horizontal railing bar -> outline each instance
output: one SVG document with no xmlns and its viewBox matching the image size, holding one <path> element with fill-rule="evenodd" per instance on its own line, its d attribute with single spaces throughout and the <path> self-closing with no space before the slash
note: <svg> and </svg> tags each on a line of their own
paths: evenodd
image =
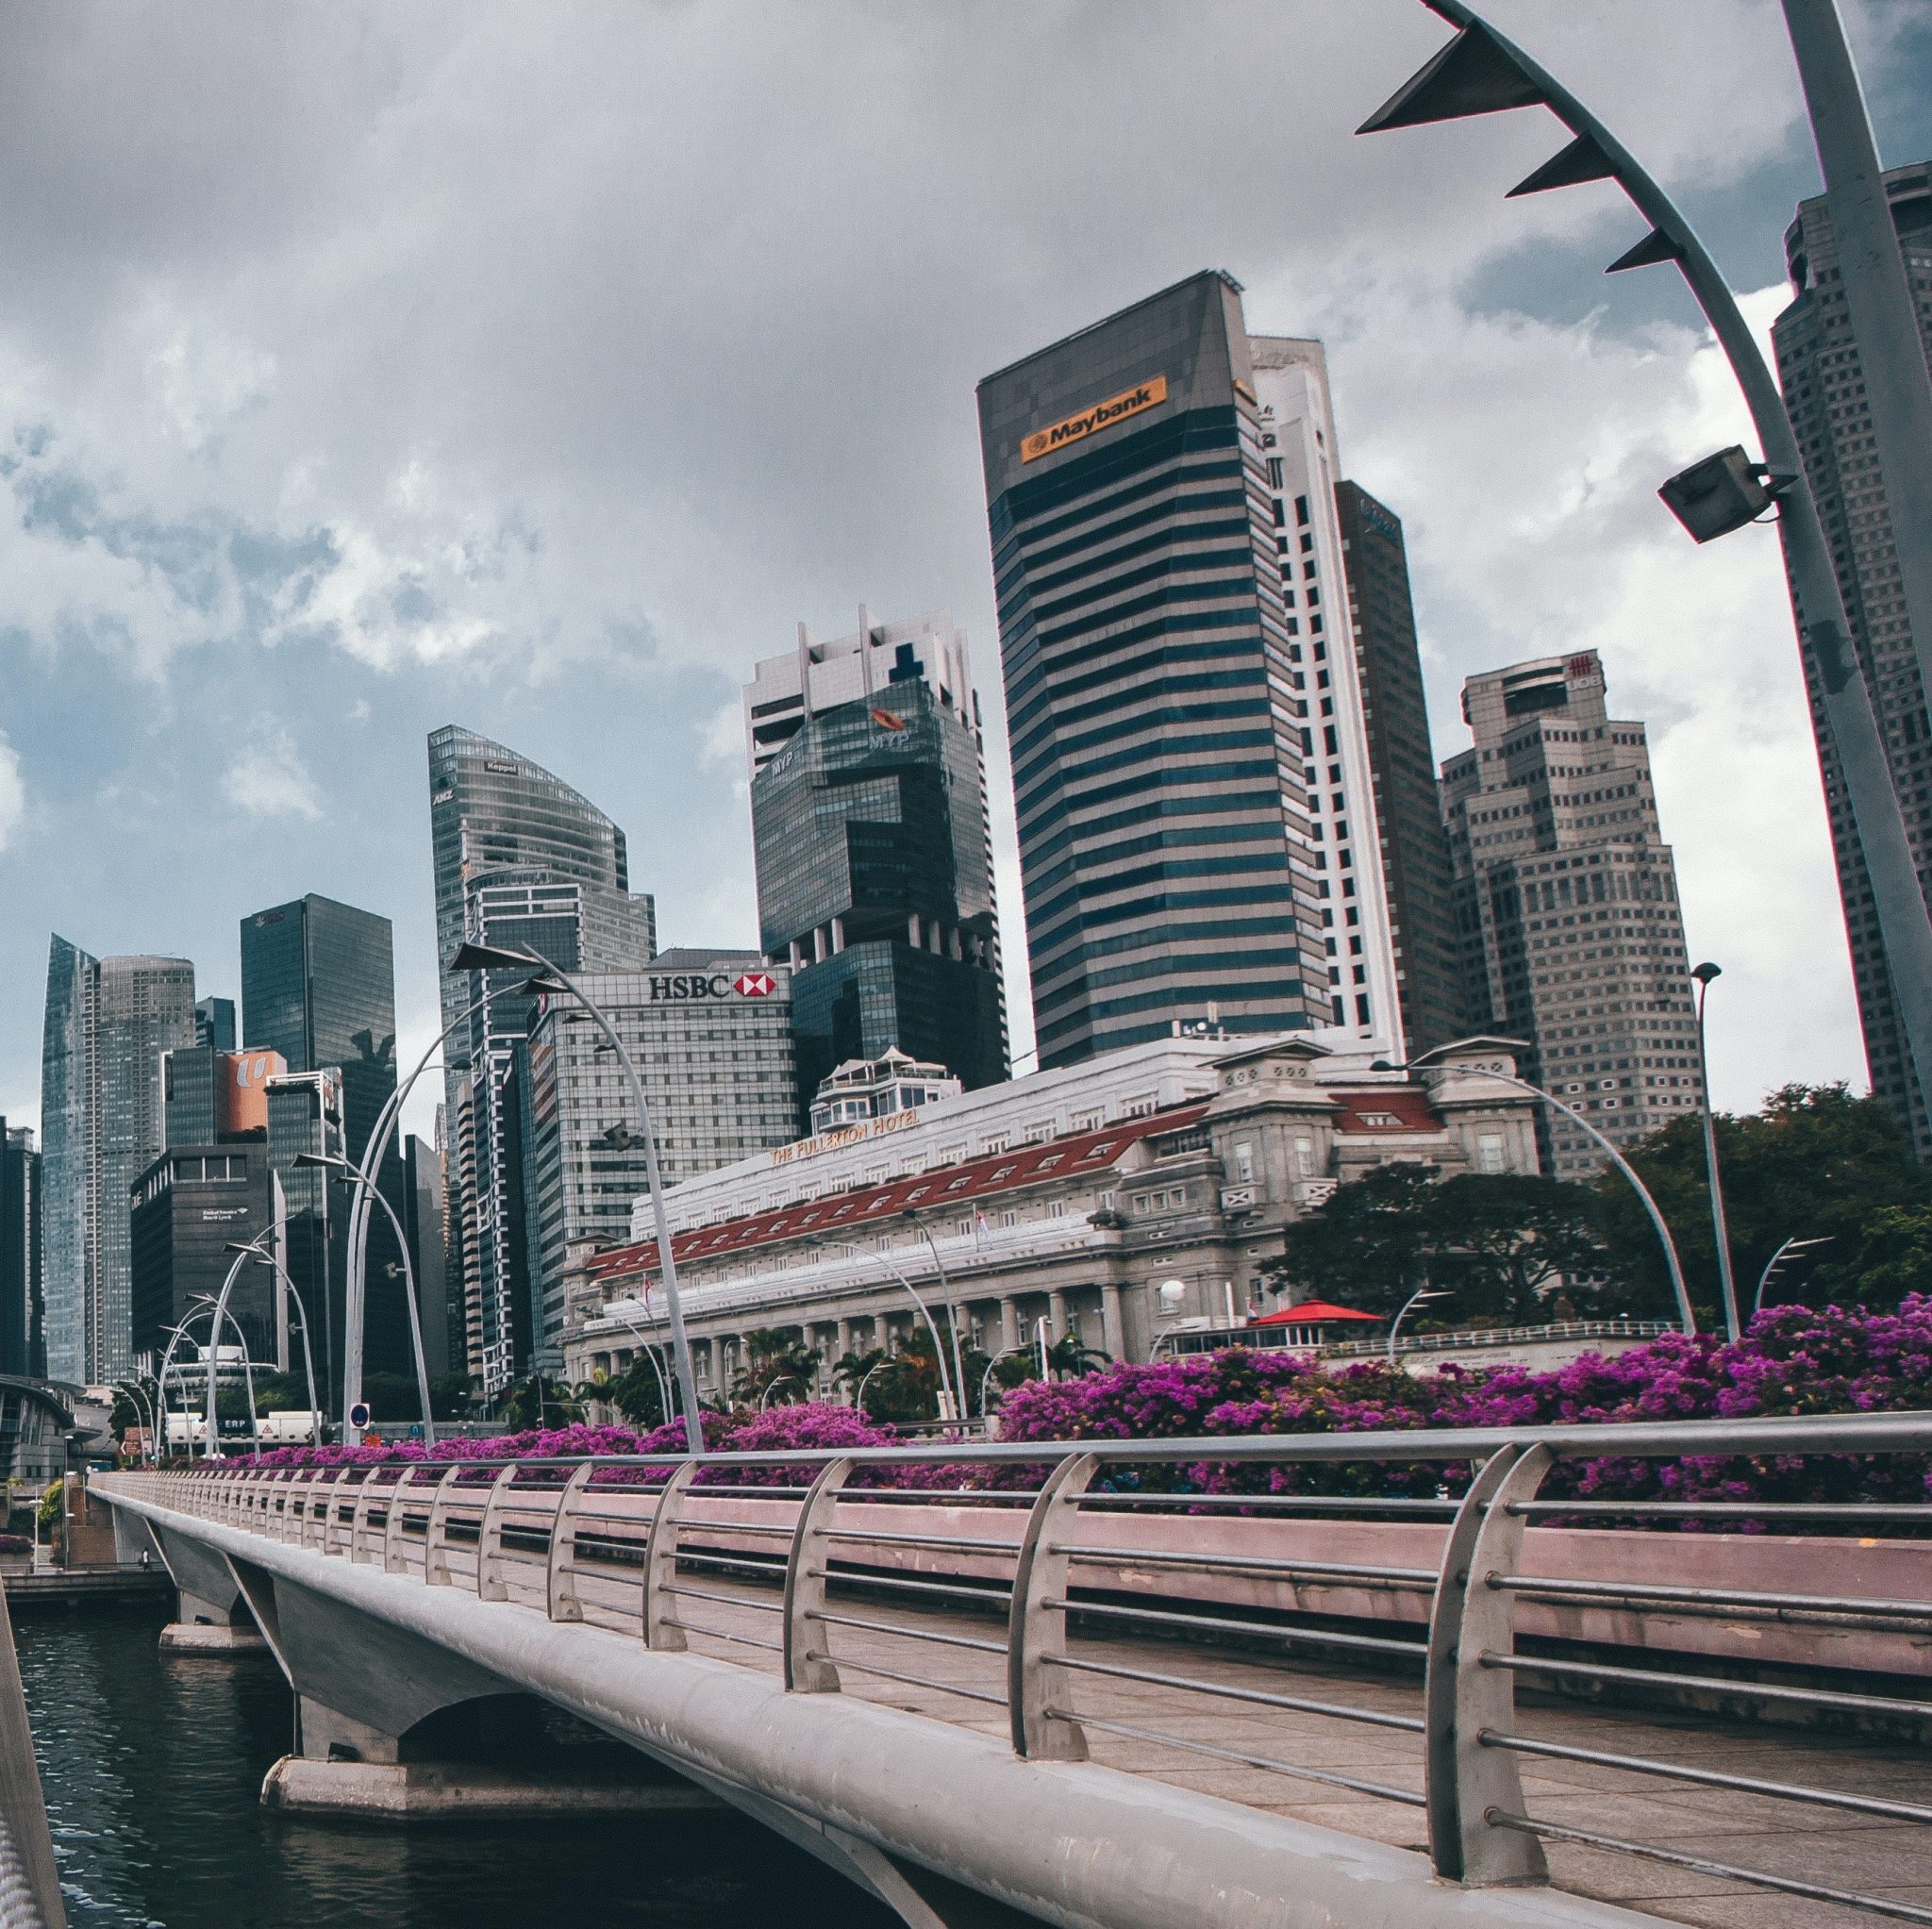
<svg viewBox="0 0 1932 1929">
<path fill-rule="evenodd" d="M 1360 1709 L 1298 1697 L 1278 1694 L 1066 1655 L 1055 1656 L 1055 1665 L 1074 1671 L 1155 1685 L 1189 1689 L 1215 1697 L 1417 1733 L 1426 1732 L 1424 1719 Z"/>
<path fill-rule="evenodd" d="M 826 1579 L 832 1584 L 850 1582 L 871 1587 L 920 1593 L 941 1595 L 1005 1608 L 1010 1604 L 1011 1592 L 1010 1587 L 1003 1586 L 984 1589 L 904 1576 L 870 1573 L 857 1574 L 840 1571 L 824 1574 L 823 1571 L 813 1570 L 810 1577 Z"/>
<path fill-rule="evenodd" d="M 1046 1711 L 1051 1717 L 1076 1722 L 1084 1728 L 1161 1744 L 1242 1765 L 1255 1767 L 1387 1799 L 1408 1806 L 1426 1806 L 1425 1795 L 1358 1778 L 1195 1741 L 1163 1732 L 1051 1708 Z"/>
<path fill-rule="evenodd" d="M 908 1628 L 871 1620 L 813 1609 L 807 1611 L 806 1619 L 827 1624 L 843 1626 L 885 1635 L 895 1638 L 913 1638 L 944 1645 L 1005 1655 L 1009 1652 L 1006 1641 L 991 1641 L 916 1628 Z"/>
<path fill-rule="evenodd" d="M 1453 1513 L 1460 1504 L 1456 1499 L 1437 1498 L 1377 1497 L 1158 1493 L 1089 1492 L 1076 1497 L 1080 1510 L 1124 1508 L 1168 1509 L 1186 1513 L 1202 1508 L 1231 1508 L 1249 1510 L 1379 1511 L 1388 1510 L 1424 1510 Z"/>
<path fill-rule="evenodd" d="M 782 1604 L 752 1597 L 739 1597 L 705 1589 L 695 1588 L 675 1583 L 666 1583 L 664 1591 L 681 1596 L 729 1605 L 750 1607 L 759 1611 L 783 1614 L 784 1610 Z"/>
<path fill-rule="evenodd" d="M 776 1654 L 783 1654 L 783 1643 L 769 1641 L 761 1638 L 695 1624 L 674 1619 L 667 1619 L 667 1623 L 687 1633 L 704 1636 Z"/>
<path fill-rule="evenodd" d="M 831 1528 L 824 1531 L 824 1538 L 835 1541 L 930 1548 L 1013 1555 L 1019 1552 L 1019 1543 L 982 1540 L 968 1537 L 954 1537 L 857 1528 Z"/>
<path fill-rule="evenodd" d="M 1591 1749 L 1483 1729 L 1478 1736 L 1480 1745 L 1536 1756 L 1574 1761 L 1700 1785 L 1915 1822 L 1932 1823 L 1932 1806 L 1731 1774 L 1724 1771 Z"/>
<path fill-rule="evenodd" d="M 1295 1573 L 1400 1586 L 1412 1584 L 1433 1588 L 1440 1578 L 1437 1570 L 1343 1564 L 1279 1557 L 1212 1554 L 1192 1555 L 1176 1551 L 1158 1551 L 1056 1542 L 1048 1551 L 1078 1559 L 1125 1559 L 1138 1564 L 1265 1572 Z"/>
<path fill-rule="evenodd" d="M 1008 1706 L 1007 1697 L 927 1677 L 916 1676 L 818 1651 L 811 1651 L 808 1658 L 827 1661 L 839 1668 L 915 1687 L 933 1689 L 997 1706 Z"/>
<path fill-rule="evenodd" d="M 716 1531 L 782 1536 L 788 1538 L 796 1531 L 794 1523 L 763 1523 L 748 1522 L 732 1522 L 687 1515 L 680 1512 L 677 1522 L 679 1528 L 702 1528 Z"/>
<path fill-rule="evenodd" d="M 1573 1500 L 1540 1500 L 1510 1504 L 1508 1513 L 1526 1517 L 1546 1514 L 1664 1516 L 1677 1518 L 1777 1519 L 1914 1522 L 1932 1526 L 1932 1506 L 1925 1504 L 1702 1502 L 1624 1500 L 1587 1502 Z"/>
<path fill-rule="evenodd" d="M 1527 1673 L 1547 1673 L 1572 1679 L 1603 1679 L 1641 1685 L 1719 1692 L 1749 1698 L 1858 1713 L 1913 1716 L 1932 1721 L 1932 1699 L 1924 1702 L 1757 1683 L 1726 1677 L 1710 1677 L 1518 1655 L 1501 1655 L 1485 1651 L 1479 1657 L 1480 1666 Z"/>
<path fill-rule="evenodd" d="M 1932 1909 L 1898 1900 L 1844 1890 L 1740 1867 L 1706 1857 L 1561 1824 L 1541 1821 L 1492 1808 L 1486 1811 L 1485 1820 L 1491 1825 L 1585 1846 L 1620 1851 L 1702 1873 L 1736 1880 L 1814 1900 L 1835 1903 L 1909 1921 L 1932 1924 Z"/>
<path fill-rule="evenodd" d="M 1146 1464 L 1224 1460 L 1320 1461 L 1486 1459 L 1502 1446 L 1543 1444 L 1559 1455 L 1635 1457 L 1803 1453 L 1828 1454 L 1912 1453 L 1932 1449 L 1932 1411 L 1779 1416 L 1699 1421 L 1575 1423 L 1553 1427 L 1457 1428 L 1164 1438 L 1148 1440 L 963 1441 L 942 1445 L 773 1449 L 724 1454 L 646 1453 L 622 1455 L 533 1456 L 517 1460 L 518 1467 L 640 1466 L 671 1470 L 690 1461 L 723 1472 L 741 1466 L 819 1466 L 840 1458 L 861 1464 L 1047 1464 L 1090 1453 L 1104 1461 Z M 501 1469 L 505 1455 L 455 1455 L 418 1466 Z"/>
<path fill-rule="evenodd" d="M 1587 1596 L 1623 1601 L 1636 1600 L 1723 1609 L 1752 1609 L 1842 1619 L 1877 1618 L 1932 1621 L 1932 1603 L 1684 1587 L 1658 1584 L 1491 1573 L 1487 1578 L 1489 1587 L 1529 1594 L 1569 1598 Z"/>
<path fill-rule="evenodd" d="M 1047 1598 L 1041 1605 L 1049 1609 L 1065 1609 L 1074 1613 L 1254 1635 L 1293 1642 L 1397 1654 L 1416 1659 L 1426 1659 L 1427 1650 L 1424 1643 L 1334 1632 L 1322 1632 L 1226 1618 L 1089 1602 L 1074 1602 L 1059 1598 Z"/>
<path fill-rule="evenodd" d="M 1004 1504 L 1014 1506 L 1030 1505 L 1039 1496 L 1038 1488 L 945 1488 L 858 1487 L 847 1485 L 839 1489 L 840 1498 L 865 1503 L 876 1502 L 889 1503 L 970 1502 L 990 1505 Z"/>
<path fill-rule="evenodd" d="M 758 1574 L 762 1576 L 782 1577 L 785 1562 L 776 1555 L 766 1556 L 754 1550 L 737 1555 L 708 1554 L 679 1546 L 675 1557 L 680 1565 L 692 1565 Z"/>
</svg>

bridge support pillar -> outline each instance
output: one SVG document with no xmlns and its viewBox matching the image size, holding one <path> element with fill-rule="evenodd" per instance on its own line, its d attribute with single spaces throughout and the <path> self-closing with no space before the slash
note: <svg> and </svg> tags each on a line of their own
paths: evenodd
<svg viewBox="0 0 1932 1929">
<path fill-rule="evenodd" d="M 204 1544 L 165 1527 L 152 1529 L 152 1544 L 158 1553 L 177 1590 L 177 1617 L 162 1632 L 158 1642 L 163 1652 L 221 1657 L 265 1654 L 268 1650 L 226 1560 Z M 117 1523 L 125 1510 L 115 1509 Z"/>
</svg>

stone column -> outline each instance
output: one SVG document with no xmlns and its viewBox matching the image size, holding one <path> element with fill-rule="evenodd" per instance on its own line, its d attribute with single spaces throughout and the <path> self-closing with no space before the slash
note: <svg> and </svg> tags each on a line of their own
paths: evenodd
<svg viewBox="0 0 1932 1929">
<path fill-rule="evenodd" d="M 1049 1293 L 1049 1309 L 1050 1343 L 1056 1342 L 1066 1336 L 1069 1330 L 1067 1297 L 1063 1291 L 1056 1289 Z"/>
<path fill-rule="evenodd" d="M 1100 1287 L 1100 1296 L 1102 1322 L 1102 1348 L 1116 1361 L 1126 1357 L 1124 1312 L 1121 1287 L 1108 1281 Z"/>
</svg>

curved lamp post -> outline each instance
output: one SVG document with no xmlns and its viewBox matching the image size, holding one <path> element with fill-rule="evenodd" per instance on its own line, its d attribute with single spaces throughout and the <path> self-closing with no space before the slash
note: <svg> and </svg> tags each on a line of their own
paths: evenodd
<svg viewBox="0 0 1932 1929">
<path fill-rule="evenodd" d="M 789 1382 L 799 1386 L 802 1391 L 807 1390 L 804 1382 L 795 1375 L 787 1373 L 777 1376 L 766 1385 L 760 1395 L 757 1411 L 761 1414 L 766 1411 L 771 1395 L 777 1387 Z"/>
<path fill-rule="evenodd" d="M 322 1443 L 322 1417 L 318 1403 L 309 1319 L 304 1299 L 281 1261 L 272 1252 L 260 1252 L 255 1242 L 242 1243 L 230 1242 L 227 1250 L 256 1252 L 257 1263 L 267 1266 L 278 1276 L 283 1287 L 292 1300 L 301 1319 L 305 1366 L 308 1395 L 312 1442 L 319 1447 Z"/>
<path fill-rule="evenodd" d="M 1387 1345 L 1387 1362 L 1391 1369 L 1396 1365 L 1397 1352 L 1397 1339 L 1403 1320 L 1416 1306 L 1426 1302 L 1453 1296 L 1445 1289 L 1435 1289 L 1424 1286 L 1412 1294 L 1398 1311 L 1391 1325 Z"/>
<path fill-rule="evenodd" d="M 1697 1334 L 1696 1321 L 1677 1252 L 1667 1223 L 1652 1194 L 1615 1145 L 1583 1115 L 1552 1093 L 1514 1074 L 1485 1064 L 1475 1075 L 1494 1078 L 1556 1107 L 1587 1134 L 1604 1151 L 1638 1194 L 1659 1238 L 1679 1311 L 1681 1328 L 1688 1337 Z M 1407 1073 L 1418 1068 L 1377 1060 L 1371 1069 Z"/>
<path fill-rule="evenodd" d="M 144 1425 L 152 1448 L 154 1437 L 154 1406 L 152 1401 L 147 1399 L 139 1380 L 113 1383 L 116 1390 L 131 1395 L 139 1424 Z"/>
<path fill-rule="evenodd" d="M 390 1201 L 373 1180 L 367 1169 L 345 1156 L 304 1153 L 295 1155 L 295 1164 L 328 1169 L 340 1182 L 355 1188 L 366 1209 L 366 1198 L 372 1196 L 379 1204 L 392 1227 L 400 1257 L 418 1387 L 425 1445 L 434 1446 L 435 1437 L 430 1390 L 413 1270 L 408 1252 L 408 1241 L 400 1220 Z"/>
<path fill-rule="evenodd" d="M 347 1438 L 350 1410 L 360 1402 L 367 1251 L 370 1212 L 366 1196 L 358 1188 L 353 1202 L 346 1243 L 346 1272 L 344 1307 L 344 1349 L 341 1423 Z M 406 1103 L 417 1083 L 453 1032 L 491 1002 L 495 993 L 488 990 L 466 1005 L 441 1029 L 410 1072 L 385 1102 L 363 1153 L 365 1168 L 380 1172 Z"/>
<path fill-rule="evenodd" d="M 992 1355 L 982 1376 L 980 1417 L 983 1423 L 988 1422 L 987 1403 L 990 1385 L 994 1370 L 1003 1358 L 1027 1351 L 1030 1342 L 1023 1340 L 1000 1350 Z"/>
<path fill-rule="evenodd" d="M 1745 525 L 1775 503 L 1801 629 L 1801 648 L 1817 673 L 1818 698 L 1838 759 L 1866 867 L 1902 1024 L 1922 1089 L 1932 1092 L 1932 923 L 1870 691 L 1857 661 L 1843 601 L 1789 415 L 1760 347 L 1720 270 L 1683 215 L 1626 148 L 1556 78 L 1461 0 L 1423 0 L 1431 10 L 1459 29 L 1457 37 L 1357 130 L 1367 134 L 1542 105 L 1574 135 L 1569 145 L 1510 191 L 1511 196 L 1612 179 L 1651 224 L 1651 231 L 1606 272 L 1675 262 L 1728 359 L 1752 417 L 1769 473 L 1761 482 L 1741 448 L 1709 459 L 1665 485 L 1665 499 L 1700 541 Z M 1832 0 L 1783 0 L 1807 92 L 1835 216 L 1847 193 L 1857 200 L 1859 168 L 1876 168 L 1870 131 Z M 1889 273 L 1905 303 L 1903 328 L 1882 373 L 1924 389 L 1926 369 L 1881 190 L 1875 217 L 1846 201 L 1845 215 L 1866 214 L 1876 242 L 1860 250 L 1840 231 L 1847 298 L 1856 281 Z M 1902 578 L 1932 584 L 1932 539 L 1907 515 L 1896 518 Z M 1910 614 L 1921 653 L 1932 648 L 1932 592 Z M 1887 482 L 1911 480 L 1912 467 L 1902 459 L 1887 464 Z M 1888 398 L 1873 373 L 1874 427 Z M 1910 458 L 1921 476 L 1925 463 L 1923 435 Z M 1885 302 L 1889 291 L 1870 285 L 1866 292 Z"/>
<path fill-rule="evenodd" d="M 252 1242 L 229 1242 L 227 1249 L 235 1253 L 218 1297 L 214 1300 L 215 1317 L 211 1329 L 208 1371 L 209 1454 L 218 1458 L 216 1406 L 217 1382 L 217 1355 L 221 1322 L 224 1317 L 230 1319 L 241 1340 L 248 1389 L 251 1429 L 258 1447 L 259 1434 L 255 1409 L 251 1361 L 246 1337 L 228 1305 L 229 1296 L 243 1266 L 250 1256 L 261 1257 L 260 1241 L 268 1237 L 268 1228 Z"/>
<path fill-rule="evenodd" d="M 960 1341 L 958 1314 L 934 1235 L 913 1206 L 902 1209 L 902 1217 L 910 1222 L 923 1237 L 934 1261 L 941 1296 L 948 1315 L 954 1368 L 954 1383 L 958 1394 L 958 1418 L 963 1422 L 967 1417 L 963 1408 L 963 1390 L 966 1383 Z"/>
<path fill-rule="evenodd" d="M 603 1309 L 606 1316 L 615 1319 L 626 1328 L 637 1341 L 641 1354 L 650 1365 L 656 1377 L 660 1396 L 660 1414 L 666 1422 L 671 1418 L 672 1405 L 669 1385 L 653 1345 L 628 1318 L 608 1305 Z"/>
<path fill-rule="evenodd" d="M 1702 1126 L 1722 1303 L 1728 1339 L 1735 1342 L 1741 1334 L 1720 1173 L 1706 1048 L 1705 1006 L 1708 985 L 1722 974 L 1721 967 L 1707 960 L 1694 968 L 1691 974 L 1697 985 L 1695 1006 L 1702 1093 Z"/>
<path fill-rule="evenodd" d="M 841 1250 L 857 1257 L 874 1260 L 896 1280 L 910 1299 L 925 1322 L 934 1344 L 936 1365 L 941 1388 L 941 1420 L 946 1418 L 943 1408 L 950 1404 L 956 1416 L 960 1412 L 959 1390 L 949 1380 L 946 1367 L 944 1344 L 928 1307 L 904 1272 L 882 1256 L 847 1241 L 810 1237 L 803 1243 L 826 1250 Z"/>
<path fill-rule="evenodd" d="M 1781 1243 L 1763 1271 L 1757 1283 L 1753 1304 L 1753 1318 L 1762 1309 L 1766 1290 L 1787 1257 L 1815 1247 L 1831 1243 L 1827 1237 L 1807 1238 L 1791 1237 Z"/>
<path fill-rule="evenodd" d="M 575 978 L 535 950 L 518 951 L 468 941 L 453 956 L 449 969 L 455 972 L 505 970 L 536 971 L 541 974 L 525 989 L 539 992 L 563 991 L 574 997 L 601 1031 L 620 1062 L 639 1113 L 654 1214 L 659 1268 L 663 1278 L 674 1360 L 688 1453 L 704 1453 L 699 1404 L 677 1283 L 675 1256 L 668 1224 L 658 1145 L 646 1089 L 638 1068 L 607 1013 L 586 993 Z"/>
</svg>

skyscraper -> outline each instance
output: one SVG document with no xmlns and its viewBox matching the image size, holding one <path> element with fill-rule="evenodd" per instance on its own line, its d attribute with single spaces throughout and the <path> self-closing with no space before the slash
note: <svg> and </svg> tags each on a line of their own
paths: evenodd
<svg viewBox="0 0 1932 1929">
<path fill-rule="evenodd" d="M 980 728 L 965 640 L 944 613 L 878 628 L 862 608 L 856 635 L 824 645 L 801 625 L 797 654 L 763 661 L 744 692 L 761 946 L 768 960 L 790 969 L 801 1122 L 818 1083 L 844 1059 L 875 1057 L 890 1047 L 945 1063 L 972 1089 L 1004 1078 L 1008 1065 Z"/>
<path fill-rule="evenodd" d="M 1286 624 L 1276 515 L 1239 285 L 1224 274 L 1203 273 L 989 377 L 979 385 L 979 411 L 1041 1064 L 1050 1068 L 1211 1018 L 1239 1032 L 1308 1030 L 1332 1023 L 1332 993 L 1356 994 L 1345 935 L 1342 868 L 1316 864 L 1307 772 L 1340 757 L 1341 719 L 1321 709 Z"/>
<path fill-rule="evenodd" d="M 45 1375 L 42 1262 L 42 1163 L 30 1128 L 10 1128 L 0 1116 L 0 1373 L 35 1376 Z"/>
<path fill-rule="evenodd" d="M 288 1068 L 275 1084 L 307 1074 L 329 1073 L 340 1079 L 341 1139 L 350 1159 L 363 1162 L 376 1120 L 396 1088 L 392 928 L 387 918 L 312 893 L 242 919 L 242 1029 L 250 1051 L 278 1053 Z M 282 1132 L 270 1121 L 270 1162 L 291 1217 L 290 1270 L 322 1333 L 326 1330 L 329 1386 L 340 1386 L 344 1346 L 346 1193 L 327 1202 L 313 1172 L 293 1165 L 296 1151 L 321 1151 L 327 1107 L 311 1092 L 299 1100 L 282 1099 Z M 371 1218 L 363 1359 L 368 1370 L 405 1372 L 412 1368 L 407 1307 L 390 1272 L 401 1259 L 387 1215 L 377 1207 Z M 403 1167 L 393 1139 L 376 1181 L 399 1216 L 405 1204 Z M 298 1132 L 291 1118 L 297 1111 L 305 1122 Z"/>
<path fill-rule="evenodd" d="M 1909 837 L 1918 849 L 1921 885 L 1932 894 L 1932 731 L 1915 640 L 1906 610 L 1892 532 L 1892 514 L 1875 452 L 1857 341 L 1840 283 L 1837 242 L 1828 205 L 1823 197 L 1803 202 L 1784 240 L 1794 297 L 1773 327 L 1781 384 L 1827 541 Z M 1807 652 L 1806 669 L 1869 1070 L 1874 1089 L 1893 1106 L 1922 1157 L 1932 1157 L 1932 1123 L 1898 1017 L 1883 941 L 1839 762 L 1820 699 L 1817 666 Z M 1886 189 L 1928 353 L 1932 353 L 1932 165 L 1920 163 L 1887 172 Z"/>
<path fill-rule="evenodd" d="M 1313 868 L 1334 885 L 1336 899 L 1322 907 L 1329 1010 L 1316 1036 L 1334 1050 L 1367 1050 L 1400 1060 L 1406 1054 L 1385 861 L 1387 838 L 1380 828 L 1367 715 L 1350 630 L 1346 557 L 1336 496 L 1340 458 L 1324 349 L 1318 341 L 1251 337 L 1250 346 L 1274 536 L 1274 563 L 1286 614 L 1289 658 L 1308 679 L 1312 709 L 1304 767 Z"/>
<path fill-rule="evenodd" d="M 129 1205 L 132 1185 L 161 1151 L 165 1133 L 160 1055 L 194 1042 L 194 973 L 187 959 L 145 956 L 94 958 L 56 934 L 51 940 L 43 1038 L 42 1086 L 43 1257 L 48 1372 L 53 1378 L 91 1385 L 126 1374 L 131 1363 Z"/>
<path fill-rule="evenodd" d="M 444 1022 L 453 1027 L 445 1050 L 446 1110 L 458 1128 L 454 1212 L 461 1230 L 449 1254 L 452 1268 L 459 1257 L 470 1369 L 490 1393 L 500 1392 L 531 1358 L 536 1342 L 524 1230 L 522 1090 L 517 1086 L 519 1056 L 535 1001 L 520 991 L 522 973 L 453 974 L 449 964 L 465 938 L 513 947 L 533 947 L 567 972 L 632 971 L 648 963 L 655 949 L 655 913 L 649 896 L 630 893 L 625 834 L 574 789 L 505 746 L 451 724 L 431 733 L 428 747 L 439 954 Z M 458 1020 L 488 989 L 489 1002 L 459 1025 Z"/>
<path fill-rule="evenodd" d="M 1521 1073 L 1563 1099 L 1620 1148 L 1700 1104 L 1702 1083 L 1692 994 L 1671 849 L 1661 841 L 1643 724 L 1608 718 L 1603 670 L 1595 651 L 1520 664 L 1466 680 L 1462 707 L 1475 744 L 1444 763 L 1442 780 L 1471 1019 L 1476 1025 L 1528 1043 Z M 1584 1178 L 1602 1162 L 1602 1152 L 1571 1121 L 1545 1111 L 1544 1170 L 1559 1179 Z"/>
<path fill-rule="evenodd" d="M 1441 811 L 1402 526 L 1396 515 L 1353 481 L 1343 480 L 1335 491 L 1382 865 L 1402 1028 L 1410 1057 L 1464 1037 L 1470 1029 L 1464 1006 L 1455 916 L 1453 871 Z"/>
<path fill-rule="evenodd" d="M 645 1081 L 663 1179 L 670 1187 L 793 1139 L 798 1111 L 788 968 L 767 966 L 758 953 L 681 949 L 658 954 L 648 973 L 591 977 L 585 988 L 613 1023 Z M 633 1201 L 648 1191 L 648 1175 L 627 1082 L 592 1023 L 574 1001 L 546 999 L 530 1030 L 528 1056 L 526 1236 L 541 1350 L 548 1369 L 561 1372 L 570 1317 L 585 1309 L 566 1305 L 567 1252 L 581 1241 L 615 1246 L 628 1241 Z"/>
<path fill-rule="evenodd" d="M 195 1007 L 196 1043 L 218 1051 L 233 1052 L 237 1043 L 236 1005 L 232 999 L 211 996 L 197 1000 Z"/>
</svg>

